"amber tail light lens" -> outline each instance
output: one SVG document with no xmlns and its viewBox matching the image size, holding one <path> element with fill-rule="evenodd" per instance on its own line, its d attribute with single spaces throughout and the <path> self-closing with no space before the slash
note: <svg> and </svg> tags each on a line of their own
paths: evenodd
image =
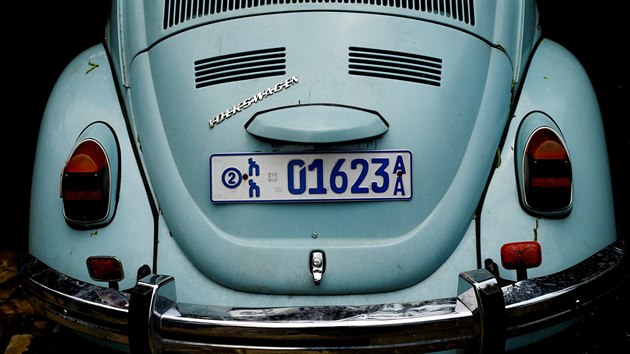
<svg viewBox="0 0 630 354">
<path fill-rule="evenodd" d="M 92 139 L 86 139 L 77 145 L 67 162 L 63 170 L 61 185 L 61 196 L 63 200 L 64 214 L 66 219 L 80 223 L 98 222 L 107 218 L 109 211 L 109 204 L 111 189 L 111 177 L 109 160 L 103 147 L 96 141 Z"/>
<path fill-rule="evenodd" d="M 525 201 L 528 207 L 534 210 L 545 211 L 551 211 L 562 210 L 570 207 L 572 202 L 572 170 L 569 155 L 560 137 L 551 128 L 541 128 L 534 132 L 530 138 L 525 149 L 523 170 L 524 174 Z"/>
</svg>

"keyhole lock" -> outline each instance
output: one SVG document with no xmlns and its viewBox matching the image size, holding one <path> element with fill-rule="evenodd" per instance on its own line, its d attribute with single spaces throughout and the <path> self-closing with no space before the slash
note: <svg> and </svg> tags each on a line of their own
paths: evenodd
<svg viewBox="0 0 630 354">
<path fill-rule="evenodd" d="M 319 285 L 322 279 L 323 274 L 325 270 L 325 255 L 323 251 L 317 250 L 313 250 L 310 255 L 310 267 L 313 278 L 314 283 L 317 287 Z"/>
</svg>

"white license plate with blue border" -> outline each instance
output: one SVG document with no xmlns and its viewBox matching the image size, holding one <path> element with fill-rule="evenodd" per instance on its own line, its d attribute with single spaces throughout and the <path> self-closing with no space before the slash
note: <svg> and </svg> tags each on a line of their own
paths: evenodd
<svg viewBox="0 0 630 354">
<path fill-rule="evenodd" d="M 279 202 L 352 201 L 410 200 L 412 196 L 412 165 L 411 152 L 406 150 L 387 150 L 381 151 L 336 152 L 314 153 L 228 153 L 214 154 L 210 156 L 210 197 L 212 202 L 221 203 Z"/>
</svg>

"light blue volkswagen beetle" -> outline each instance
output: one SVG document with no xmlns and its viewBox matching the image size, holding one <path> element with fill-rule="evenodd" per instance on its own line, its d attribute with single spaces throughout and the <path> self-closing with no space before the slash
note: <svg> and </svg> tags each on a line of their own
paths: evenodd
<svg viewBox="0 0 630 354">
<path fill-rule="evenodd" d="M 617 239 L 606 145 L 599 108 L 589 79 L 577 59 L 560 45 L 542 37 L 534 1 L 431 0 L 397 1 L 200 0 L 120 1 L 113 2 L 104 42 L 86 50 L 67 66 L 53 89 L 41 124 L 32 185 L 29 249 L 21 264 L 25 293 L 47 317 L 101 344 L 132 353 L 215 352 L 499 352 L 529 345 L 568 328 L 626 278 L 626 243 Z"/>
</svg>

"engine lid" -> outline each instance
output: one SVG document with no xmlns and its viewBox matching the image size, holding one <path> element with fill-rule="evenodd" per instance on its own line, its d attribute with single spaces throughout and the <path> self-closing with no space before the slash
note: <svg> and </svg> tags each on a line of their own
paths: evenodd
<svg viewBox="0 0 630 354">
<path fill-rule="evenodd" d="M 143 153 L 160 207 L 176 242 L 197 268 L 213 281 L 237 290 L 275 294 L 341 294 L 392 291 L 418 283 L 437 269 L 457 245 L 471 221 L 486 182 L 508 114 L 512 73 L 507 56 L 478 38 L 454 29 L 409 19 L 340 13 L 291 13 L 238 19 L 196 28 L 171 37 L 136 58 L 130 70 L 131 102 Z M 326 266 L 320 284 L 314 284 L 312 252 L 323 252 Z M 273 188 L 280 190 L 274 197 L 260 197 Z M 343 173 L 348 181 L 342 193 Z M 234 199 L 224 195 L 238 193 Z"/>
</svg>

